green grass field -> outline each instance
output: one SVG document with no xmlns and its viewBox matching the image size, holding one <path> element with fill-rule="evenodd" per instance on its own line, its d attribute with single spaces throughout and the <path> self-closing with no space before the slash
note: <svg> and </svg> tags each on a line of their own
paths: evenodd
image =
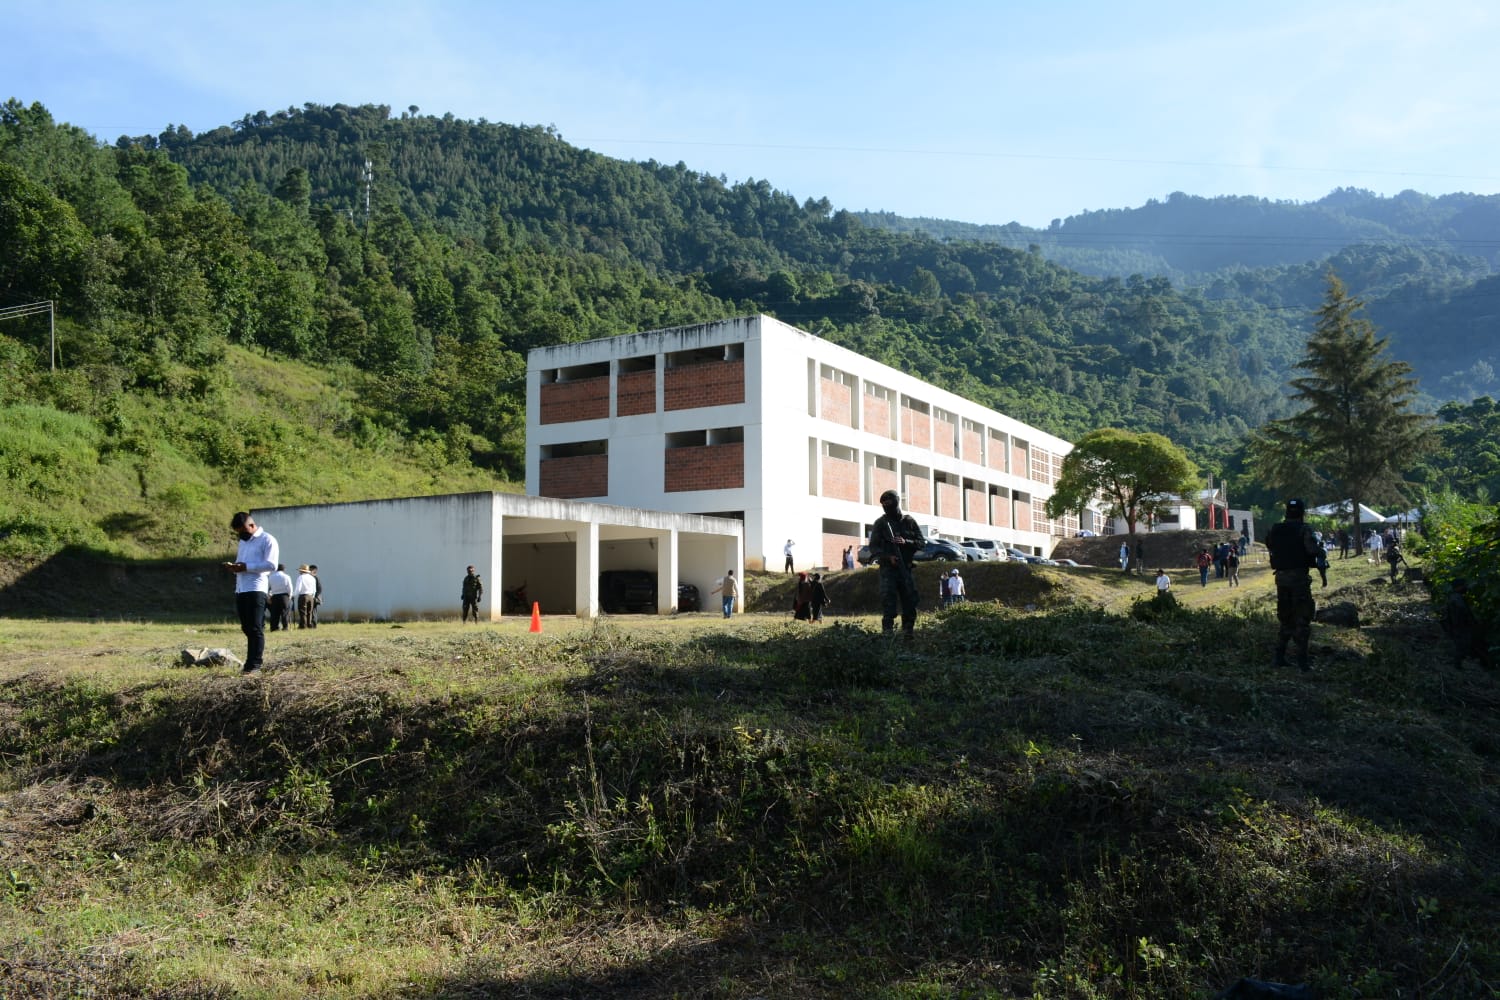
<svg viewBox="0 0 1500 1000">
<path fill-rule="evenodd" d="M 753 578 L 750 614 L 545 620 L 538 636 L 526 620 L 344 624 L 272 636 L 263 675 L 176 665 L 182 648 L 244 645 L 228 618 L 187 623 L 0 619 L 0 992 L 7 996 L 296 997 L 1207 997 L 1240 977 L 1315 984 L 1324 997 L 1487 997 L 1499 983 L 1500 803 L 1497 677 L 1451 663 L 1418 582 L 1387 586 L 1368 564 L 1337 565 L 1320 603 L 1351 605 L 1361 627 L 1315 626 L 1312 674 L 1273 670 L 1269 580 L 1252 570 L 1239 590 L 1177 578 L 1182 607 L 1164 612 L 1136 602 L 1151 586 L 1114 572 L 967 566 L 971 604 L 923 618 L 914 643 L 884 641 L 865 594 L 873 573 L 835 574 L 834 618 L 820 627 L 787 621 L 776 575 Z"/>
</svg>

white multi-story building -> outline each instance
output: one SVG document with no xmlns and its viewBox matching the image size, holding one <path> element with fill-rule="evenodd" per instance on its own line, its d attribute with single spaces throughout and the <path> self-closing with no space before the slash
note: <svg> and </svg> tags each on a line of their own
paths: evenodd
<svg viewBox="0 0 1500 1000">
<path fill-rule="evenodd" d="M 1058 536 L 1103 528 L 1096 516 L 1049 521 L 1043 509 L 1070 443 L 767 316 L 751 317 L 535 349 L 528 360 L 526 484 L 528 495 L 591 500 L 661 511 L 733 517 L 744 521 L 745 566 L 781 569 L 785 544 L 791 540 L 797 568 L 838 567 L 843 549 L 864 544 L 882 492 L 893 488 L 928 534 L 989 539 L 1045 556 Z"/>
</svg>

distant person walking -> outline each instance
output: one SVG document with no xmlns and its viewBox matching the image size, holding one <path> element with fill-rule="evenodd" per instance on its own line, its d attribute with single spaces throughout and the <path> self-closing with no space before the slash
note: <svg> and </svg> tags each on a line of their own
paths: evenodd
<svg viewBox="0 0 1500 1000">
<path fill-rule="evenodd" d="M 1122 572 L 1128 572 L 1130 563 L 1130 553 L 1128 541 L 1122 542 L 1119 551 L 1119 561 Z"/>
<path fill-rule="evenodd" d="M 900 496 L 895 490 L 887 490 L 879 498 L 883 513 L 874 523 L 869 543 L 872 559 L 879 567 L 879 582 L 882 605 L 882 632 L 888 636 L 893 635 L 896 616 L 899 607 L 904 637 L 913 638 L 917 615 L 918 593 L 912 570 L 911 556 L 923 547 L 922 531 L 910 515 L 901 513 Z"/>
<path fill-rule="evenodd" d="M 293 582 L 284 569 L 284 565 L 278 563 L 275 571 L 269 576 L 269 601 L 270 631 L 287 630 L 290 626 L 290 617 L 293 600 Z"/>
<path fill-rule="evenodd" d="M 298 628 L 302 629 L 314 627 L 314 602 L 316 598 L 317 585 L 316 578 L 311 574 L 309 565 L 303 564 L 298 567 L 299 574 L 295 583 L 295 589 L 298 618 Z"/>
<path fill-rule="evenodd" d="M 739 585 L 733 569 L 729 569 L 719 586 L 713 589 L 710 593 L 720 593 L 722 597 L 722 605 L 723 617 L 727 619 L 732 617 L 734 611 L 736 600 L 739 595 Z"/>
<path fill-rule="evenodd" d="M 842 570 L 851 570 L 855 568 L 856 562 L 854 552 L 854 548 L 851 544 L 843 550 L 842 557 Z"/>
<path fill-rule="evenodd" d="M 1240 559 L 1239 555 L 1235 548 L 1231 547 L 1226 557 L 1225 563 L 1230 587 L 1237 587 L 1240 583 L 1239 577 Z"/>
<path fill-rule="evenodd" d="M 237 616 L 247 641 L 247 653 L 243 673 L 252 673 L 262 669 L 265 643 L 265 619 L 269 590 L 269 577 L 277 566 L 279 551 L 275 538 L 258 526 L 250 513 L 241 511 L 234 514 L 229 525 L 238 538 L 236 560 L 222 564 L 225 570 L 235 575 L 235 599 Z"/>
<path fill-rule="evenodd" d="M 481 575 L 475 572 L 474 566 L 469 565 L 461 586 L 461 622 L 466 623 L 472 614 L 475 623 L 479 623 L 479 615 L 478 606 L 483 594 L 483 586 Z"/>
<path fill-rule="evenodd" d="M 824 609 L 830 602 L 825 585 L 822 581 L 821 573 L 812 573 L 811 578 L 811 615 L 812 621 L 821 623 L 823 621 Z"/>
<path fill-rule="evenodd" d="M 317 628 L 319 611 L 323 600 L 324 587 L 317 564 L 309 564 L 308 569 L 314 580 L 315 590 L 310 624 L 310 628 Z"/>
<path fill-rule="evenodd" d="M 1212 557 L 1206 549 L 1200 549 L 1197 556 L 1197 565 L 1200 575 L 1200 585 L 1206 588 L 1209 568 L 1212 566 Z"/>
<path fill-rule="evenodd" d="M 1164 569 L 1159 568 L 1157 573 L 1155 582 L 1156 588 L 1159 594 L 1165 594 L 1171 590 L 1171 579 Z"/>
<path fill-rule="evenodd" d="M 1390 580 L 1394 584 L 1398 578 L 1398 566 L 1404 559 L 1399 543 L 1391 541 L 1386 544 L 1384 559 L 1389 563 Z"/>
<path fill-rule="evenodd" d="M 945 602 L 947 606 L 966 602 L 966 586 L 958 568 L 949 569 Z"/>
<path fill-rule="evenodd" d="M 794 569 L 793 551 L 795 544 L 793 540 L 789 538 L 784 545 L 784 572 L 791 573 Z"/>
<path fill-rule="evenodd" d="M 812 584 L 806 571 L 797 573 L 797 580 L 794 588 L 793 603 L 793 615 L 796 620 L 811 621 Z"/>
</svg>

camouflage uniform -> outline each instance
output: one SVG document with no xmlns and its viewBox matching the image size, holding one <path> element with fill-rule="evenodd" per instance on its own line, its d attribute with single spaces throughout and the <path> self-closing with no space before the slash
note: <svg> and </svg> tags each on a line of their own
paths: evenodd
<svg viewBox="0 0 1500 1000">
<path fill-rule="evenodd" d="M 479 622 L 478 603 L 483 591 L 483 587 L 480 575 L 471 571 L 463 579 L 461 594 L 462 614 L 462 621 L 466 622 L 471 614 L 475 622 Z"/>
</svg>

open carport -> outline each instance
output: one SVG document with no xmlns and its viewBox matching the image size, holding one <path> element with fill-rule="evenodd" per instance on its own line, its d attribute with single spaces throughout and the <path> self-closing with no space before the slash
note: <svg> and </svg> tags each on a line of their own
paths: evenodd
<svg viewBox="0 0 1500 1000">
<path fill-rule="evenodd" d="M 357 502 L 255 509 L 259 523 L 278 540 L 281 560 L 294 575 L 298 564 L 317 564 L 324 587 L 323 620 L 458 617 L 461 584 L 467 566 L 473 565 L 484 581 L 480 618 L 495 620 L 507 612 L 529 614 L 534 601 L 544 613 L 594 617 L 600 613 L 599 575 L 608 570 L 634 570 L 655 576 L 657 613 L 675 611 L 679 583 L 691 583 L 704 598 L 730 568 L 742 577 L 742 523 L 731 519 L 643 510 L 578 501 L 484 492 Z M 525 602 L 507 609 L 503 592 L 525 586 Z"/>
</svg>

